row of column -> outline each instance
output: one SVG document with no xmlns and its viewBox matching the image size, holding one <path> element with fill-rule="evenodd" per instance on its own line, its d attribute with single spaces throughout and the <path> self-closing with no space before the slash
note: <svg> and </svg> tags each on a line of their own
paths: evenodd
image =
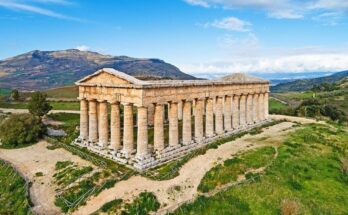
<svg viewBox="0 0 348 215">
<path fill-rule="evenodd" d="M 268 118 L 268 93 L 263 93 L 259 94 L 237 95 L 212 98 L 196 99 L 193 106 L 193 101 L 184 100 L 180 106 L 180 102 L 169 102 L 168 107 L 169 133 L 169 147 L 176 147 L 180 145 L 179 134 L 179 119 L 182 118 L 182 144 L 187 145 L 196 142 L 200 142 L 205 138 L 213 137 L 215 135 L 220 135 L 226 131 L 230 131 Z M 120 103 L 116 102 L 111 103 L 111 115 L 110 126 L 108 120 L 108 105 L 107 101 L 101 101 L 81 99 L 80 128 L 80 137 L 103 148 L 108 148 L 116 150 L 121 150 L 124 154 L 129 155 L 136 152 L 136 157 L 140 158 L 148 155 L 148 125 L 149 121 L 153 121 L 154 129 L 154 150 L 161 151 L 165 148 L 164 135 L 164 104 L 154 104 L 154 110 L 153 119 L 148 120 L 148 108 L 143 106 L 137 107 L 137 144 L 135 150 L 134 141 L 134 129 L 133 104 L 123 104 L 123 146 L 121 143 L 121 124 Z M 194 120 L 194 138 L 192 134 L 192 117 Z M 194 116 L 191 115 L 194 111 Z"/>
</svg>

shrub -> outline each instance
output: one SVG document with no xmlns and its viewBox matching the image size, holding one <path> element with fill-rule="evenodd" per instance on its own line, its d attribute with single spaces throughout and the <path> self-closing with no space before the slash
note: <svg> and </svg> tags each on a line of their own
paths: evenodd
<svg viewBox="0 0 348 215">
<path fill-rule="evenodd" d="M 299 214 L 299 207 L 296 201 L 290 200 L 283 200 L 281 204 L 281 208 L 280 209 L 281 215 L 295 215 Z"/>
<path fill-rule="evenodd" d="M 38 117 L 33 116 L 29 114 L 12 114 L 5 120 L 1 123 L 0 128 L 0 138 L 2 143 L 4 147 L 12 148 L 28 144 L 33 143 L 39 139 L 45 132 L 45 128 L 41 121 Z"/>
<path fill-rule="evenodd" d="M 46 100 L 47 95 L 40 92 L 36 92 L 32 94 L 31 99 L 28 105 L 29 112 L 33 115 L 40 117 L 41 117 L 48 113 L 52 108 L 48 102 Z"/>
</svg>

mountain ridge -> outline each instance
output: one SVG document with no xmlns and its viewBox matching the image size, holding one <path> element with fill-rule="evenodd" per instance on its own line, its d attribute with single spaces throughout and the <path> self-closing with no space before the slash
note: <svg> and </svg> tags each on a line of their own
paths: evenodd
<svg viewBox="0 0 348 215">
<path fill-rule="evenodd" d="M 310 90 L 313 86 L 318 85 L 322 83 L 334 83 L 343 80 L 348 77 L 348 70 L 344 71 L 343 71 L 332 74 L 332 75 L 315 78 L 307 79 L 300 79 L 293 81 L 279 84 L 271 87 L 271 92 L 280 92 L 299 91 L 303 91 Z"/>
<path fill-rule="evenodd" d="M 38 90 L 69 85 L 83 77 L 93 73 L 99 69 L 107 67 L 116 69 L 141 79 L 162 79 L 195 80 L 195 77 L 182 72 L 175 66 L 160 59 L 152 58 L 136 58 L 125 56 L 120 56 L 104 55 L 97 52 L 86 51 L 82 51 L 75 49 L 66 49 L 68 50 L 50 51 L 45 51 L 35 50 L 22 54 L 2 60 L 0 60 L 0 84 L 1 88 L 16 88 L 24 90 Z"/>
</svg>

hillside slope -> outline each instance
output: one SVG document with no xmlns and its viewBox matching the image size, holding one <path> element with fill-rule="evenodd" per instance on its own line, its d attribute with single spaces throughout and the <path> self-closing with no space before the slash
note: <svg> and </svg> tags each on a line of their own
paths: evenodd
<svg viewBox="0 0 348 215">
<path fill-rule="evenodd" d="M 332 83 L 340 81 L 348 77 L 348 71 L 342 71 L 344 72 L 333 73 L 335 74 L 329 76 L 316 78 L 310 79 L 302 79 L 286 83 L 282 83 L 275 86 L 271 87 L 271 91 L 274 92 L 279 92 L 300 91 L 305 91 L 311 89 L 314 85 L 318 85 L 322 83 Z"/>
<path fill-rule="evenodd" d="M 40 51 L 36 50 L 20 55 L 0 61 L 0 84 L 1 88 L 17 88 L 27 90 L 45 89 L 49 88 L 62 86 L 71 84 L 77 80 L 96 71 L 101 68 L 113 68 L 142 79 L 178 79 L 183 80 L 196 79 L 195 77 L 181 72 L 178 68 L 159 59 L 141 59 L 124 56 L 117 56 L 103 55 L 95 52 L 81 51 L 73 49 L 58 51 Z"/>
</svg>

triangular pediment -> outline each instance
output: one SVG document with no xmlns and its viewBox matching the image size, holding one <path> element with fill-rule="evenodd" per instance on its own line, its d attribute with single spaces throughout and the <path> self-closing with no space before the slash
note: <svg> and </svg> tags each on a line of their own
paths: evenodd
<svg viewBox="0 0 348 215">
<path fill-rule="evenodd" d="M 98 71 L 76 82 L 76 84 L 84 84 L 103 85 L 122 85 L 129 84 L 142 85 L 145 83 L 144 82 L 124 73 L 113 69 L 106 68 L 104 69 L 98 70 Z"/>
<path fill-rule="evenodd" d="M 231 75 L 230 75 L 217 79 L 219 81 L 229 82 L 244 83 L 261 83 L 268 82 L 267 80 L 257 77 L 249 75 L 242 73 L 235 73 Z"/>
</svg>

